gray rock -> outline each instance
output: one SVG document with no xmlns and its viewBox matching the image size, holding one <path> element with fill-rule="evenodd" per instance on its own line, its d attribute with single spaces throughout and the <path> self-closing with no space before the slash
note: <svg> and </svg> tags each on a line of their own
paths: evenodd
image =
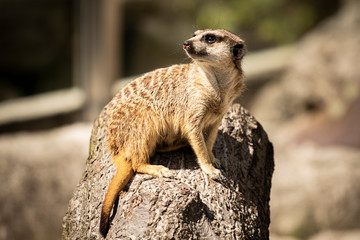
<svg viewBox="0 0 360 240">
<path fill-rule="evenodd" d="M 272 83 L 259 93 L 251 110 L 254 115 L 263 123 L 266 129 L 280 127 L 287 121 L 291 120 L 301 115 L 312 113 L 318 111 L 324 111 L 330 120 L 334 120 L 342 118 L 355 100 L 360 98 L 360 70 L 357 63 L 360 63 L 360 24 L 360 8 L 359 1 L 347 1 L 339 12 L 316 28 L 304 37 L 299 43 L 296 51 L 285 74 L 280 80 Z M 358 135 L 360 135 L 359 131 L 353 129 Z"/>
<path fill-rule="evenodd" d="M 273 177 L 272 202 L 271 206 L 272 212 L 271 216 L 272 222 L 271 231 L 280 235 L 290 235 L 304 238 L 323 230 L 330 229 L 339 229 L 360 228 L 360 206 L 359 202 L 360 196 L 360 151 L 350 148 L 337 146 L 325 147 L 320 148 L 309 142 L 308 143 L 299 145 L 288 145 L 287 150 L 282 150 L 277 156 L 277 170 Z"/>
<path fill-rule="evenodd" d="M 177 172 L 177 176 L 171 179 L 155 177 L 143 174 L 136 174 L 128 186 L 128 190 L 121 192 L 107 239 L 269 239 L 269 198 L 273 168 L 273 148 L 260 124 L 244 109 L 235 104 L 224 118 L 214 148 L 214 154 L 221 161 L 226 179 L 220 182 L 212 181 L 201 171 L 196 163 L 194 153 L 188 148 L 173 152 L 157 154 L 152 158 L 152 163 L 164 165 Z M 85 171 L 81 180 L 74 193 L 63 221 L 63 239 L 100 239 L 99 226 L 99 220 L 102 203 L 107 187 L 115 172 L 115 167 L 110 164 L 110 156 L 106 144 L 106 122 L 108 118 L 104 110 L 94 125 L 92 134 L 90 152 Z"/>
<path fill-rule="evenodd" d="M 23 239 L 36 240 L 58 239 L 61 234 L 61 221 L 66 210 L 67 204 L 78 181 L 85 163 L 91 127 L 89 124 L 76 124 L 52 130 L 39 132 L 25 132 L 9 135 L 0 135 L 0 239 L 5 240 Z"/>
<path fill-rule="evenodd" d="M 358 65 L 360 61 L 360 6 L 359 1 L 349 0 L 344 2 L 343 6 L 338 13 L 320 25 L 301 40 L 288 70 L 280 80 L 272 83 L 263 89 L 251 111 L 265 126 L 275 144 L 277 170 L 273 177 L 272 202 L 272 232 L 279 235 L 287 235 L 303 238 L 307 238 L 314 234 L 329 229 L 349 229 L 360 228 L 360 130 L 358 126 L 360 121 L 360 69 Z"/>
<path fill-rule="evenodd" d="M 308 240 L 356 240 L 360 239 L 360 230 L 353 230 L 341 231 L 327 230 L 315 235 Z"/>
</svg>

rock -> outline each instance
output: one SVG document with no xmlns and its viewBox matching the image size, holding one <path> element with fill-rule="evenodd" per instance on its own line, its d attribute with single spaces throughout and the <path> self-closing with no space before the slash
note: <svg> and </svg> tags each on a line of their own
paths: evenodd
<svg viewBox="0 0 360 240">
<path fill-rule="evenodd" d="M 294 237 L 288 236 L 281 236 L 273 234 L 270 234 L 270 239 L 273 240 L 301 240 L 299 239 Z"/>
<path fill-rule="evenodd" d="M 360 19 L 360 6 L 358 1 L 346 1 L 346 3 L 336 15 L 324 22 L 303 38 L 300 42 L 288 69 L 280 81 L 273 82 L 257 95 L 257 99 L 252 108 L 252 112 L 264 125 L 268 131 L 283 125 L 286 122 L 304 114 L 310 114 L 319 111 L 325 111 L 328 121 L 340 119 L 348 112 L 349 108 L 354 101 L 360 97 L 360 70 L 356 63 L 360 62 L 360 27 L 359 23 Z M 360 135 L 360 132 L 354 129 L 354 134 Z"/>
<path fill-rule="evenodd" d="M 221 161 L 226 179 L 219 182 L 211 180 L 199 168 L 195 160 L 195 155 L 189 148 L 167 153 L 157 153 L 150 161 L 155 164 L 162 164 L 177 172 L 177 176 L 173 178 L 158 178 L 143 174 L 136 174 L 128 185 L 128 189 L 120 194 L 108 235 L 106 239 L 269 239 L 269 198 L 273 168 L 273 148 L 260 124 L 244 109 L 238 105 L 234 105 L 224 118 L 214 148 L 214 154 Z M 99 220 L 102 203 L 107 187 L 115 172 L 115 167 L 110 164 L 110 156 L 106 144 L 106 124 L 108 117 L 104 110 L 95 123 L 92 134 L 90 152 L 85 171 L 81 180 L 74 193 L 63 221 L 63 239 L 100 239 L 99 226 Z"/>
<path fill-rule="evenodd" d="M 352 148 L 337 146 L 319 148 L 313 143 L 310 142 L 299 145 L 288 145 L 288 150 L 282 150 L 277 156 L 277 168 L 273 178 L 273 186 L 271 198 L 271 207 L 272 211 L 271 218 L 272 222 L 271 231 L 277 234 L 295 236 L 302 238 L 310 236 L 320 231 L 327 229 L 339 229 L 360 228 L 360 205 L 358 200 L 360 195 L 360 151 Z"/>
<path fill-rule="evenodd" d="M 360 24 L 360 8 L 359 1 L 347 0 L 338 13 L 320 25 L 301 40 L 288 70 L 280 80 L 272 83 L 261 91 L 258 98 L 251 111 L 263 124 L 272 137 L 275 147 L 277 168 L 273 178 L 271 224 L 272 233 L 283 236 L 287 235 L 303 238 L 307 238 L 316 233 L 329 229 L 336 229 L 340 230 L 360 228 L 360 149 L 360 130 L 358 126 L 360 119 L 360 69 L 355 63 L 360 62 Z"/>
<path fill-rule="evenodd" d="M 0 239 L 4 240 L 23 239 L 33 240 L 58 239 L 61 234 L 61 221 L 74 188 L 79 180 L 85 162 L 91 126 L 87 124 L 79 123 L 53 130 L 37 132 L 20 132 L 12 135 L 0 135 Z"/>
<path fill-rule="evenodd" d="M 309 240 L 356 240 L 360 239 L 360 230 L 353 230 L 341 231 L 327 230 L 329 231 L 324 231 L 310 238 Z"/>
</svg>

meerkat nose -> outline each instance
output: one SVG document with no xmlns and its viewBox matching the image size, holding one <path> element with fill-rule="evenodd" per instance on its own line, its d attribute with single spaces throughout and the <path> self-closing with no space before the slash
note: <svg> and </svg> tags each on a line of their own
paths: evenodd
<svg viewBox="0 0 360 240">
<path fill-rule="evenodd" d="M 192 43 L 191 41 L 185 41 L 183 45 L 183 48 L 187 50 L 191 47 Z"/>
</svg>

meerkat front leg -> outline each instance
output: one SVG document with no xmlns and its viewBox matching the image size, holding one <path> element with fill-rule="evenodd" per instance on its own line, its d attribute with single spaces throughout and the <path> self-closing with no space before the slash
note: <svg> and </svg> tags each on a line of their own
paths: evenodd
<svg viewBox="0 0 360 240">
<path fill-rule="evenodd" d="M 216 138 L 218 133 L 218 129 L 221 123 L 221 120 L 219 121 L 207 129 L 208 130 L 204 133 L 206 145 L 209 152 L 210 159 L 214 166 L 218 168 L 222 167 L 221 166 L 221 163 L 214 155 L 212 151 Z"/>
<path fill-rule="evenodd" d="M 191 133 L 189 137 L 189 142 L 195 153 L 197 157 L 198 164 L 200 165 L 201 169 L 213 179 L 219 179 L 223 177 L 219 169 L 217 169 L 213 166 L 210 154 L 206 145 L 202 131 L 198 131 Z M 212 157 L 214 157 L 213 154 Z"/>
</svg>

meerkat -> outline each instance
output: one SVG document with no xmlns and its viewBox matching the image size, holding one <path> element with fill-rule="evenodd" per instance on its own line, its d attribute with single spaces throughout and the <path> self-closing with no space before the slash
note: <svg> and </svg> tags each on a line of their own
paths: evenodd
<svg viewBox="0 0 360 240">
<path fill-rule="evenodd" d="M 192 59 L 192 63 L 180 65 L 175 65 L 150 72 L 136 79 L 120 90 L 107 106 L 109 119 L 107 129 L 107 144 L 117 171 L 109 186 L 103 203 L 100 224 L 100 231 L 105 238 L 109 228 L 109 216 L 119 192 L 125 187 L 135 172 L 154 175 L 160 177 L 170 177 L 175 174 L 166 167 L 159 165 L 151 165 L 149 158 L 157 151 L 171 151 L 189 144 L 195 152 L 199 166 L 211 179 L 221 179 L 220 162 L 212 152 L 213 146 L 223 117 L 234 100 L 241 93 L 243 86 L 243 72 L 241 66 L 241 61 L 246 51 L 244 41 L 239 37 L 225 30 L 220 29 L 214 30 L 197 30 L 192 37 L 184 42 L 183 47 L 188 56 Z"/>
</svg>

